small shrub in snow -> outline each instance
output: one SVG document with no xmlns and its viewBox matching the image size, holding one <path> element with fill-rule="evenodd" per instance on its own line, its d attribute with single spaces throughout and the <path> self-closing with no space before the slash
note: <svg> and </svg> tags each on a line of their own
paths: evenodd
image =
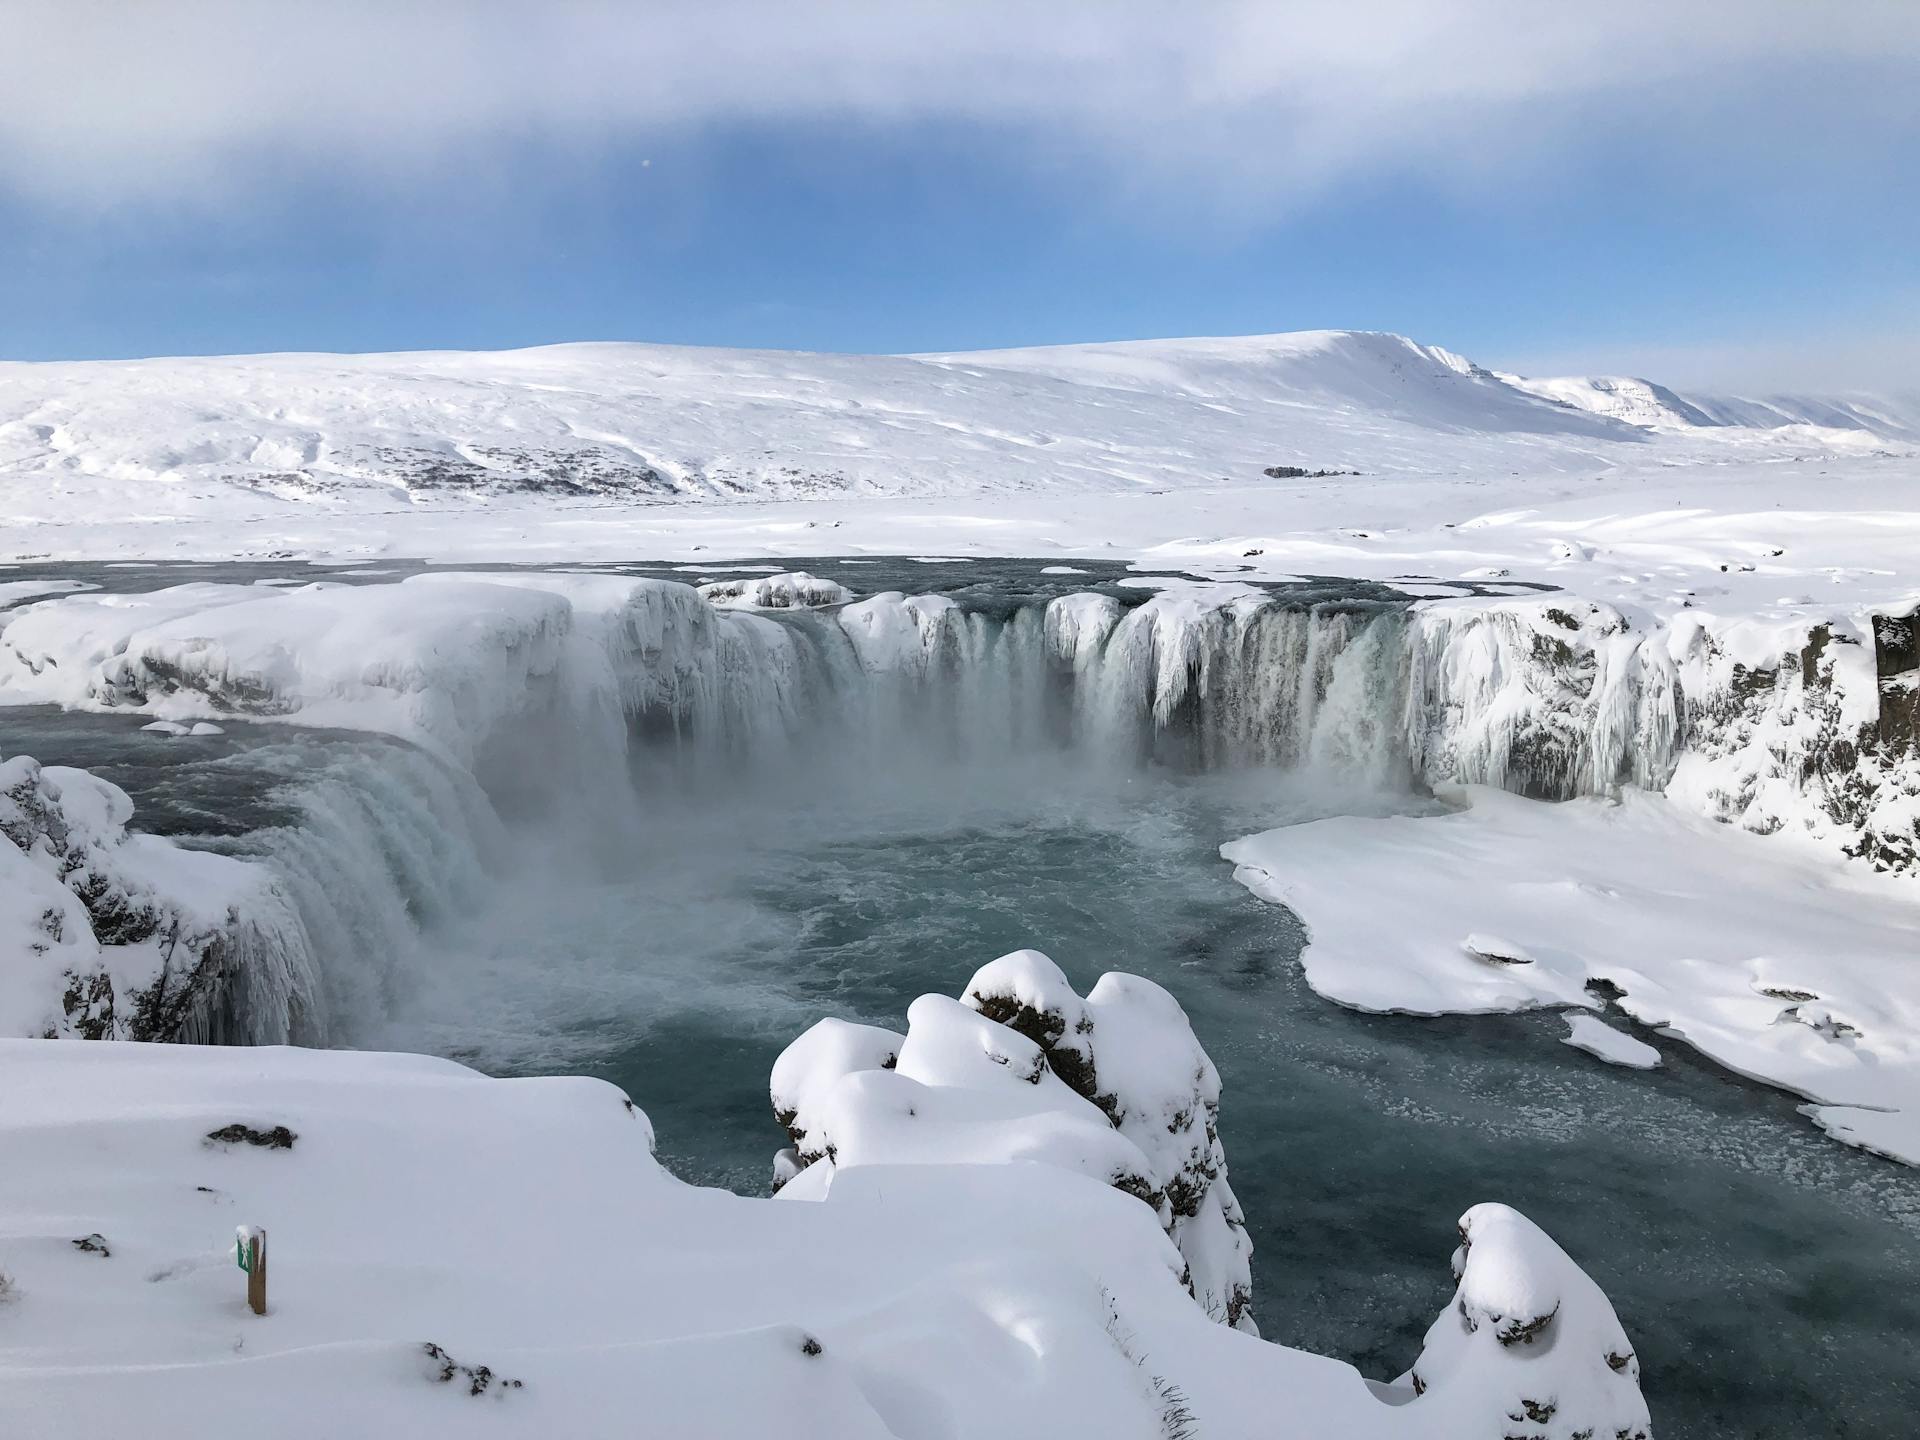
<svg viewBox="0 0 1920 1440">
<path fill-rule="evenodd" d="M 274 1149 L 292 1149 L 298 1136 L 284 1125 L 277 1125 L 268 1130 L 258 1130 L 237 1122 L 207 1133 L 207 1141 L 228 1144 L 245 1143 L 252 1146 Z"/>
<path fill-rule="evenodd" d="M 521 1380 L 498 1376 L 487 1366 L 470 1366 L 459 1363 L 435 1342 L 425 1342 L 423 1349 L 432 1366 L 431 1375 L 441 1384 L 451 1384 L 458 1380 L 465 1384 L 470 1395 L 481 1396 L 497 1385 L 502 1395 L 508 1390 L 524 1388 Z"/>
</svg>

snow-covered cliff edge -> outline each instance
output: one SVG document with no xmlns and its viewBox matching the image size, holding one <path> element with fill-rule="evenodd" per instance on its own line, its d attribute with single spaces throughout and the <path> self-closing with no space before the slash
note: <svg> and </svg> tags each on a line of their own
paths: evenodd
<svg viewBox="0 0 1920 1440">
<path fill-rule="evenodd" d="M 206 1438 L 360 1434 L 557 1436 L 865 1437 L 916 1436 L 1347 1436 L 1359 1440 L 1481 1440 L 1517 1412 L 1549 1416 L 1548 1434 L 1649 1435 L 1634 1355 L 1603 1295 L 1549 1239 L 1503 1206 L 1481 1206 L 1464 1217 L 1455 1304 L 1436 1263 L 1433 1330 L 1401 1382 L 1366 1381 L 1348 1364 L 1257 1340 L 1213 1321 L 1181 1283 L 1183 1260 L 1148 1204 L 1046 1157 L 933 1148 L 838 1167 L 813 1204 L 751 1199 L 680 1184 L 654 1161 L 649 1118 L 614 1087 L 586 1079 L 490 1080 L 454 1064 L 410 1055 L 0 1041 L 0 1150 L 0 1434 Z M 233 1254 L 236 1225 L 265 1227 L 270 1253 L 266 1316 L 249 1314 Z M 920 1091 L 931 1109 L 979 1098 L 976 1088 L 931 1076 Z M 1014 1032 L 961 1009 L 1011 1042 Z"/>
</svg>

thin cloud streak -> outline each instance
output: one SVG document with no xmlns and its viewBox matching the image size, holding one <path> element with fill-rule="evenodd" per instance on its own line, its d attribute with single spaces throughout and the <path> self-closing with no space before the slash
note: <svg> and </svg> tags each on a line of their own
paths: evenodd
<svg viewBox="0 0 1920 1440">
<path fill-rule="evenodd" d="M 218 206 L 281 186 L 313 166 L 401 188 L 479 150 L 531 145 L 587 154 L 683 133 L 743 126 L 938 123 L 979 126 L 1004 144 L 1096 165 L 1118 189 L 1207 188 L 1260 209 L 1301 203 L 1343 179 L 1396 170 L 1469 187 L 1629 138 L 1636 149 L 1669 145 L 1675 165 L 1711 166 L 1719 155 L 1764 164 L 1768 136 L 1829 137 L 1855 161 L 1920 135 L 1920 101 L 1902 81 L 1920 61 L 1920 7 L 1902 0 L 1856 0 L 1833 6 L 1759 0 L 1559 6 L 1506 0 L 1320 0 L 1180 6 L 1101 0 L 785 4 L 730 0 L 633 4 L 427 0 L 286 5 L 220 0 L 127 5 L 116 0 L 11 0 L 0 64 L 0 185 L 37 204 L 90 210 L 131 202 Z M 1714 133 L 1699 133 L 1702 105 L 1714 115 Z"/>
</svg>

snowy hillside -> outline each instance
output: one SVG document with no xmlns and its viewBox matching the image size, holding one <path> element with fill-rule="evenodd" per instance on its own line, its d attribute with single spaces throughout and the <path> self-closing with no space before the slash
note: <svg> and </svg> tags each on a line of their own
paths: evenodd
<svg viewBox="0 0 1920 1440">
<path fill-rule="evenodd" d="M 1645 428 L 1679 432 L 1713 426 L 1739 430 L 1798 431 L 1805 439 L 1826 438 L 1830 432 L 1849 432 L 1896 441 L 1920 439 L 1920 396 L 1839 396 L 1771 395 L 1757 398 L 1727 395 L 1685 395 L 1643 378 L 1582 376 L 1535 379 L 1503 374 L 1499 378 L 1513 388 L 1583 412 L 1614 418 Z"/>
<path fill-rule="evenodd" d="M 1606 382 L 1522 382 L 1393 334 L 1331 331 L 1218 340 L 1153 341 L 936 356 L 862 356 L 580 343 L 511 352 L 269 356 L 0 365 L 0 506 L 11 519 L 57 521 L 109 505 L 115 512 L 200 514 L 292 499 L 331 509 L 511 496 L 639 500 L 1097 490 L 1263 481 L 1274 466 L 1368 474 L 1570 473 L 1654 460 L 1663 463 L 1814 453 L 1871 453 L 1920 433 L 1892 410 L 1803 405 L 1792 413 L 1746 402 L 1686 403 L 1657 387 L 1628 394 Z"/>
</svg>

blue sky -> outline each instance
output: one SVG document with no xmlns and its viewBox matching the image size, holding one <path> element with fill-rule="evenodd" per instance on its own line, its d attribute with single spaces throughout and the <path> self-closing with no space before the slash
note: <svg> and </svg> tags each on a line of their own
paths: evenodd
<svg viewBox="0 0 1920 1440">
<path fill-rule="evenodd" d="M 1610 7 L 1603 18 L 1528 29 L 1541 6 L 1379 4 L 1194 7 L 1187 22 L 1151 6 L 875 6 L 415 4 L 291 10 L 184 1 L 185 26 L 129 34 L 122 9 L 26 4 L 41 64 L 1 63 L 0 357 L 26 359 L 272 350 L 497 347 L 589 338 L 892 351 L 1329 327 L 1396 329 L 1502 366 L 1638 370 L 1686 384 L 1912 386 L 1920 354 L 1919 5 L 1859 5 L 1848 28 L 1806 27 L 1812 6 Z"/>
</svg>

